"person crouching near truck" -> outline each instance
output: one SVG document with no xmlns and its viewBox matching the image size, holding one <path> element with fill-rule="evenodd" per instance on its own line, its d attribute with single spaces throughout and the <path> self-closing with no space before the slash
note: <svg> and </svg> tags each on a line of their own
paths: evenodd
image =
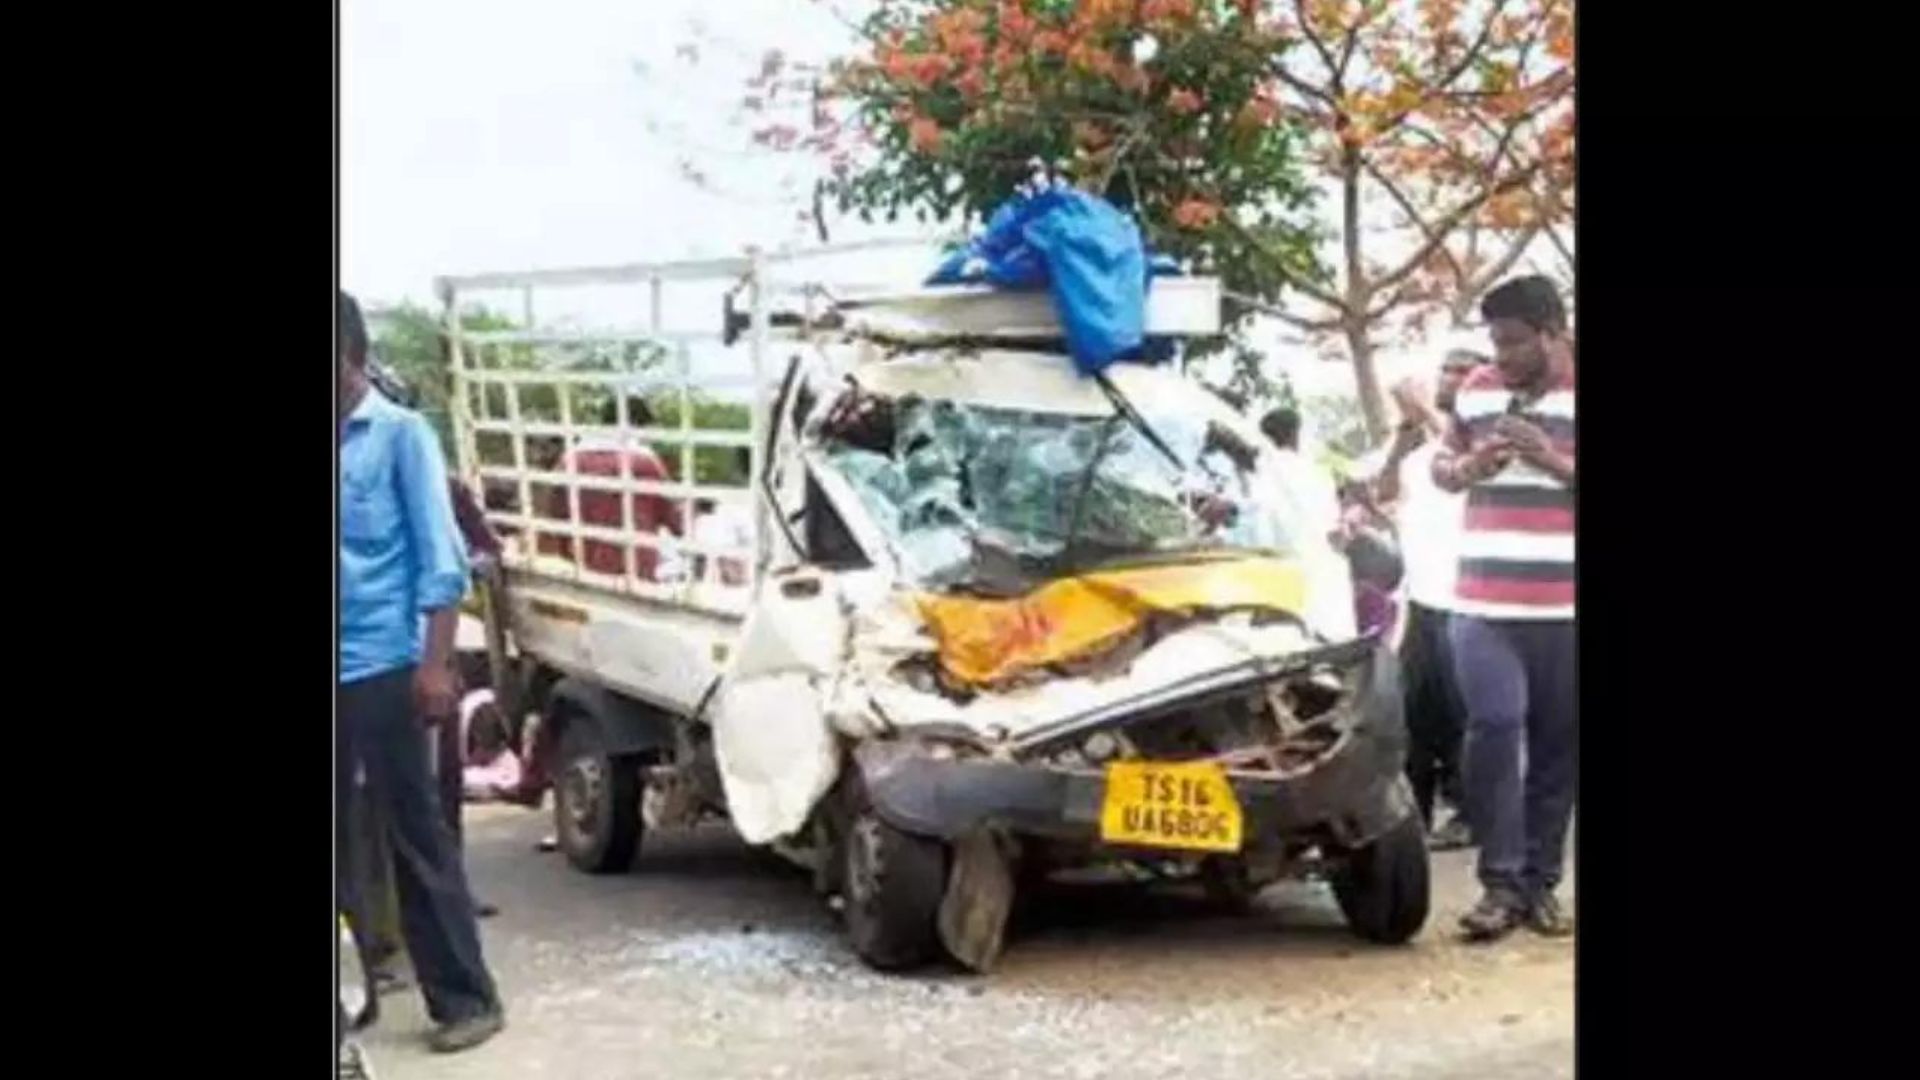
<svg viewBox="0 0 1920 1080">
<path fill-rule="evenodd" d="M 368 335 L 358 304 L 343 291 L 338 297 L 339 636 L 336 735 L 336 801 L 341 808 L 350 804 L 356 770 L 365 768 L 368 795 L 384 821 L 391 848 L 402 935 L 434 1027 L 428 1043 L 437 1052 L 459 1051 L 485 1042 L 504 1027 L 504 1010 L 482 954 L 478 925 L 459 854 L 440 814 L 422 725 L 453 720 L 457 680 L 451 663 L 458 606 L 467 586 L 468 562 L 456 528 L 440 449 L 427 421 L 371 390 L 367 372 Z M 349 871 L 338 879 L 341 903 L 352 923 L 366 925 L 357 876 Z M 354 867 L 356 838 L 338 813 L 339 866 Z"/>
<path fill-rule="evenodd" d="M 1485 895 L 1460 921 L 1468 940 L 1496 940 L 1523 924 L 1547 936 L 1566 936 L 1574 929 L 1554 896 L 1564 870 L 1565 843 L 1575 800 L 1577 745 L 1575 682 L 1575 378 L 1564 307 L 1551 281 L 1534 275 L 1509 281 L 1489 292 L 1480 305 L 1494 345 L 1494 364 L 1476 369 L 1461 386 L 1447 443 L 1433 461 L 1434 481 L 1445 490 L 1467 492 L 1454 613 L 1448 627 L 1456 678 L 1467 712 L 1463 778 L 1469 819 L 1480 850 L 1477 870 Z"/>
</svg>

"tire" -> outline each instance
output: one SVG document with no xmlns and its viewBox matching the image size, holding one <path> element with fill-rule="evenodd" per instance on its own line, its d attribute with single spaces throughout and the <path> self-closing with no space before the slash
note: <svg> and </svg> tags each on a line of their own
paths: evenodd
<svg viewBox="0 0 1920 1080">
<path fill-rule="evenodd" d="M 1428 916 L 1430 903 L 1430 875 L 1425 832 L 1420 814 L 1411 811 L 1396 825 L 1367 846 L 1348 853 L 1333 876 L 1333 888 L 1340 907 L 1354 933 L 1367 941 L 1388 945 L 1404 944 L 1422 928 Z"/>
<path fill-rule="evenodd" d="M 554 828 L 560 846 L 572 866 L 591 874 L 621 873 L 630 868 L 638 851 L 643 831 L 637 758 L 609 756 L 596 723 L 589 717 L 575 715 L 567 724 L 560 739 L 553 784 Z"/>
<path fill-rule="evenodd" d="M 869 966 L 882 971 L 900 971 L 924 965 L 942 954 L 936 921 L 947 883 L 947 850 L 943 843 L 900 831 L 878 818 L 855 786 L 845 832 L 840 836 L 836 855 L 840 864 L 846 926 L 854 950 Z"/>
</svg>

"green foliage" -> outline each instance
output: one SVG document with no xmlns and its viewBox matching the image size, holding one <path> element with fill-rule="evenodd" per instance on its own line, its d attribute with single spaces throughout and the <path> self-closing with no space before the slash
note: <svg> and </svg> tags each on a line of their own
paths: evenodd
<svg viewBox="0 0 1920 1080">
<path fill-rule="evenodd" d="M 411 387 L 417 395 L 417 408 L 431 423 L 449 455 L 453 446 L 451 419 L 451 377 L 438 314 L 418 304 L 405 302 L 386 312 L 375 330 L 375 355 Z M 483 308 L 477 308 L 462 315 L 463 329 L 478 332 L 513 329 L 512 320 Z"/>
<path fill-rule="evenodd" d="M 694 483 L 746 487 L 748 479 L 744 448 L 717 446 L 693 446 Z M 748 404 L 713 399 L 697 395 L 688 395 L 693 412 L 692 427 L 700 431 L 750 431 L 751 410 Z M 648 403 L 655 413 L 657 426 L 676 427 L 680 425 L 680 405 L 677 395 L 665 395 Z M 675 476 L 684 476 L 680 443 L 675 440 L 650 443 Z"/>
</svg>

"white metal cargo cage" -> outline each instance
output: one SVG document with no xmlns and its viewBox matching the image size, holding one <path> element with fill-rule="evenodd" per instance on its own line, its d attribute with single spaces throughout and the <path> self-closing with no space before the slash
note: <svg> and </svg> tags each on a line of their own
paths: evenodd
<svg viewBox="0 0 1920 1080">
<path fill-rule="evenodd" d="M 894 340 L 1058 338 L 1062 332 L 1049 295 L 972 286 L 913 288 L 844 284 L 891 251 L 920 270 L 933 264 L 939 245 L 926 241 L 885 241 L 708 260 L 444 277 L 437 282 L 450 349 L 456 455 L 460 473 L 474 483 L 489 521 L 502 536 L 518 633 L 554 632 L 547 649 L 577 654 L 579 668 L 600 670 L 615 658 L 638 666 L 628 686 L 656 690 L 666 669 L 694 695 L 724 662 L 726 637 L 744 614 L 781 537 L 760 494 L 770 449 L 768 419 L 787 362 L 767 356 L 773 342 L 876 337 Z M 1214 279 L 1159 278 L 1152 283 L 1145 322 L 1153 335 L 1195 335 L 1219 331 L 1219 289 Z M 635 622 L 608 609 L 638 603 L 654 611 L 648 633 L 658 636 L 661 616 L 680 625 L 649 644 L 623 638 Z M 870 264 L 851 273 L 833 271 L 848 260 Z"/>
</svg>

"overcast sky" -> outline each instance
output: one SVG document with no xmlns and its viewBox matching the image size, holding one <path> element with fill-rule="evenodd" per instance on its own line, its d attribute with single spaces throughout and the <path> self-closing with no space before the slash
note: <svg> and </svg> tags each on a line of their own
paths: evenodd
<svg viewBox="0 0 1920 1080">
<path fill-rule="evenodd" d="M 751 58 L 774 46 L 826 54 L 840 37 L 838 25 L 804 0 L 342 0 L 341 13 L 340 197 L 342 285 L 379 302 L 428 298 L 436 274 L 630 262 L 727 253 L 794 233 L 793 208 L 777 203 L 767 154 L 704 158 L 733 198 L 711 195 L 680 177 L 678 162 L 692 148 L 730 149 L 746 145 L 745 131 L 726 128 Z M 710 44 L 697 67 L 675 57 L 676 47 L 696 36 L 688 21 L 703 7 L 708 39 L 735 45 L 737 56 Z"/>
</svg>

